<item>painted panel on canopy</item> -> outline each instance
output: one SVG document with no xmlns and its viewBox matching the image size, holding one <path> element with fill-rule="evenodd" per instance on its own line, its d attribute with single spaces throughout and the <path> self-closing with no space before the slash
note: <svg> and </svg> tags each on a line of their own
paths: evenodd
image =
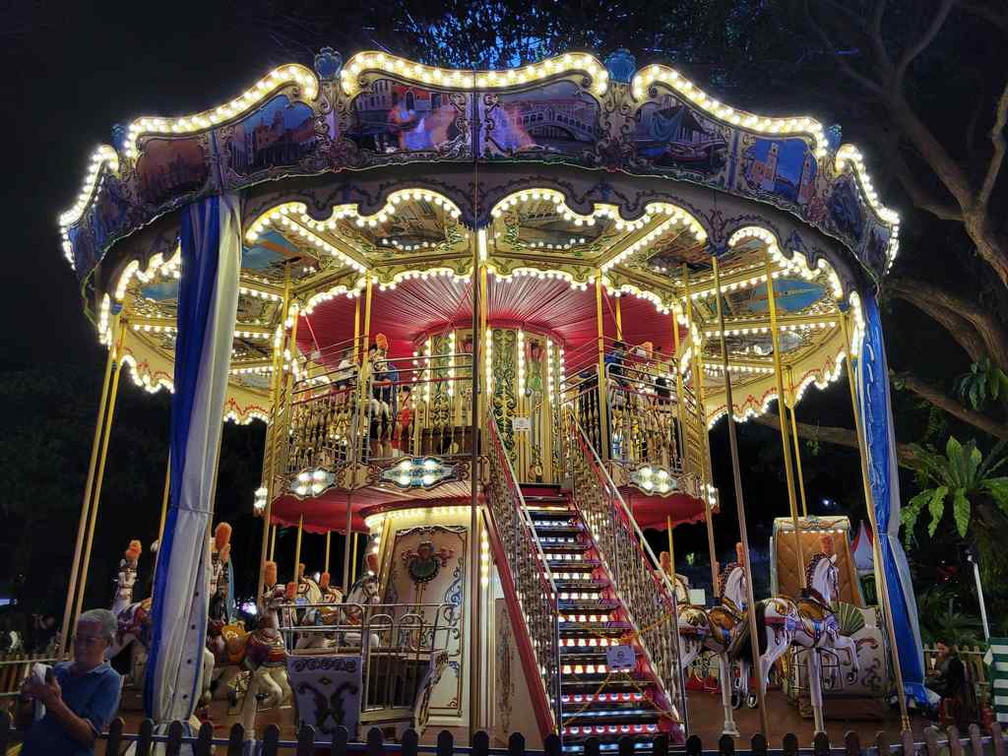
<svg viewBox="0 0 1008 756">
<path fill-rule="evenodd" d="M 253 271 L 257 276 L 267 278 L 275 282 L 283 282 L 285 274 L 284 270 L 287 262 L 293 260 L 303 261 L 308 266 L 314 259 L 310 258 L 284 235 L 274 230 L 268 230 L 261 234 L 252 245 L 243 247 L 241 269 Z M 292 270 L 292 274 L 299 274 L 300 270 L 296 265 Z"/>
<path fill-rule="evenodd" d="M 157 206 L 176 197 L 192 194 L 197 194 L 206 189 L 211 176 L 210 163 L 210 134 L 204 134 L 196 136 L 181 138 L 166 138 L 154 137 L 141 140 L 141 152 L 136 162 L 137 192 L 142 205 Z"/>
<path fill-rule="evenodd" d="M 727 167 L 733 129 L 708 118 L 673 95 L 666 93 L 660 99 L 644 102 L 634 115 L 635 125 L 632 138 L 637 157 L 655 167 L 671 169 L 677 174 L 721 185 L 727 183 Z"/>
<path fill-rule="evenodd" d="M 479 152 L 483 157 L 512 156 L 520 155 L 546 159 L 570 156 L 581 157 L 586 152 L 594 152 L 596 143 L 601 133 L 599 122 L 600 109 L 597 101 L 573 81 L 559 81 L 529 90 L 515 93 L 483 93 L 480 97 L 480 134 Z"/>
<path fill-rule="evenodd" d="M 450 157 L 460 157 L 469 154 L 470 133 L 468 117 L 471 108 L 469 94 L 453 91 L 434 91 L 388 79 L 378 79 L 354 98 L 349 110 L 346 135 L 361 151 L 375 155 L 411 154 Z"/>
<path fill-rule="evenodd" d="M 306 104 L 290 100 L 286 95 L 278 95 L 232 126 L 219 129 L 220 147 L 224 165 L 224 182 L 229 187 L 245 186 L 252 180 L 275 175 L 318 172 L 323 169 L 325 164 L 320 152 L 326 137 L 330 140 L 335 136 L 335 123 L 331 117 L 319 116 Z"/>
</svg>

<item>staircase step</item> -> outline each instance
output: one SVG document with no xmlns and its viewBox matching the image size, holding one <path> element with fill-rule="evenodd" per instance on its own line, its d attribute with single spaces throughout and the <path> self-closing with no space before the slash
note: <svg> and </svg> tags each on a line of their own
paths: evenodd
<svg viewBox="0 0 1008 756">
<path fill-rule="evenodd" d="M 614 599 L 585 599 L 563 598 L 558 596 L 558 608 L 561 613 L 584 613 L 588 614 L 592 613 L 609 612 L 619 608 L 619 602 Z"/>
<path fill-rule="evenodd" d="M 586 593 L 592 592 L 599 593 L 610 587 L 611 583 L 608 579 L 604 578 L 582 577 L 572 577 L 567 575 L 559 576 L 553 573 L 553 580 L 557 591 L 571 593 L 575 592 Z"/>
</svg>

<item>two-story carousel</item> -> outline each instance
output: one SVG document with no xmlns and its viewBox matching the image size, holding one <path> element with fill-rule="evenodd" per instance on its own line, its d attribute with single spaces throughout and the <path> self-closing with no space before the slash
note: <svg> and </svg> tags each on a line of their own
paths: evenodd
<svg viewBox="0 0 1008 756">
<path fill-rule="evenodd" d="M 221 421 L 269 423 L 257 509 L 263 517 L 262 559 L 271 562 L 278 526 L 346 537 L 343 564 L 317 566 L 271 565 L 260 580 L 261 609 L 280 641 L 259 686 L 295 682 L 297 717 L 329 735 L 337 725 L 451 726 L 539 737 L 555 731 L 572 749 L 588 738 L 687 732 L 686 655 L 720 653 L 726 690 L 731 662 L 765 657 L 764 631 L 808 656 L 810 675 L 794 674 L 793 686 L 810 690 L 818 730 L 824 725 L 820 678 L 858 684 L 858 648 L 843 658 L 838 603 L 863 607 L 842 524 L 804 517 L 793 408 L 810 385 L 824 386 L 848 372 L 863 444 L 866 497 L 874 517 L 883 609 L 857 609 L 879 641 L 871 666 L 879 698 L 888 693 L 887 648 L 896 648 L 895 680 L 921 681 L 912 592 L 901 576 L 885 362 L 874 291 L 897 251 L 897 216 L 879 203 L 857 150 L 811 118 L 771 118 L 734 110 L 663 65 L 637 69 L 629 55 L 568 54 L 509 71 L 448 71 L 373 52 L 343 59 L 327 48 L 311 68 L 279 67 L 232 101 L 192 116 L 139 118 L 96 151 L 76 205 L 59 217 L 64 249 L 109 357 L 64 626 L 80 608 L 120 373 L 150 391 L 174 391 L 170 469 L 146 653 L 146 707 L 159 722 L 193 714 L 207 629 L 209 535 Z M 731 427 L 784 398 L 780 435 L 788 466 L 789 501 L 780 504 L 775 582 L 786 623 L 762 626 L 766 611 L 755 612 L 746 548 L 736 566 L 716 564 L 712 517 L 719 507 L 706 431 L 726 414 Z M 698 597 L 656 560 L 641 530 L 706 521 L 717 596 Z M 306 576 L 332 568 L 341 592 Z M 734 442 L 735 506 L 744 507 Z M 817 627 L 804 646 L 797 627 Z M 818 548 L 827 530 L 841 543 Z"/>
</svg>

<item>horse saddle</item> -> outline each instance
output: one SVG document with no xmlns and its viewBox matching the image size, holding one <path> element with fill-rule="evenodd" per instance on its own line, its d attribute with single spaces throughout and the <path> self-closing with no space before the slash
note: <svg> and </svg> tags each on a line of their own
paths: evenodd
<svg viewBox="0 0 1008 756">
<path fill-rule="evenodd" d="M 679 624 L 679 631 L 681 635 L 695 636 L 699 638 L 705 638 L 711 634 L 711 628 L 706 611 L 702 608 L 694 605 L 681 604 L 678 610 Z"/>
<path fill-rule="evenodd" d="M 724 605 L 714 607 L 707 612 L 709 626 L 712 634 L 716 641 L 726 648 L 729 657 L 734 658 L 741 643 L 748 640 L 748 624 L 742 614 Z"/>
<path fill-rule="evenodd" d="M 286 651 L 281 637 L 275 631 L 260 629 L 253 632 L 249 637 L 246 644 L 246 658 L 257 666 L 281 666 L 286 664 Z"/>
<path fill-rule="evenodd" d="M 817 642 L 830 627 L 836 625 L 835 615 L 830 607 L 810 597 L 803 597 L 796 601 L 799 618 L 803 632 Z"/>
</svg>

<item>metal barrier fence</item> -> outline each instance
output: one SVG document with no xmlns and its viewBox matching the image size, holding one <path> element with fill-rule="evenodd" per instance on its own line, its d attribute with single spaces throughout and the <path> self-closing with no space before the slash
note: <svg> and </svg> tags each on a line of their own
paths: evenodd
<svg viewBox="0 0 1008 756">
<path fill-rule="evenodd" d="M 0 655 L 0 697 L 10 697 L 18 694 L 21 683 L 27 675 L 29 670 L 33 664 L 40 663 L 52 665 L 65 659 L 55 658 L 48 654 L 41 653 L 39 654 L 6 654 Z"/>
<path fill-rule="evenodd" d="M 871 742 L 863 742 L 855 732 L 848 732 L 842 743 L 832 744 L 824 733 L 817 734 L 811 748 L 799 747 L 798 737 L 791 733 L 784 736 L 778 746 L 772 746 L 763 735 L 754 735 L 741 749 L 730 736 L 723 736 L 715 743 L 705 743 L 697 736 L 688 737 L 685 746 L 685 756 L 887 756 L 1006 756 L 1005 738 L 1000 726 L 994 722 L 988 735 L 983 735 L 978 725 L 972 724 L 965 738 L 952 726 L 945 734 L 930 726 L 924 732 L 924 741 L 915 741 L 911 732 L 905 732 L 901 741 L 893 743 L 883 731 Z M 451 732 L 444 730 L 439 733 L 435 745 L 420 745 L 417 731 L 410 729 L 405 731 L 400 743 L 385 743 L 383 733 L 375 727 L 368 731 L 366 742 L 350 742 L 346 728 L 339 727 L 333 740 L 317 741 L 313 727 L 300 727 L 295 741 L 281 740 L 279 728 L 274 724 L 265 728 L 257 753 L 263 756 L 282 754 L 312 756 L 327 751 L 333 756 L 345 756 L 349 753 L 364 753 L 368 756 L 416 756 L 420 754 L 490 756 L 561 756 L 561 740 L 555 734 L 545 738 L 543 750 L 528 749 L 522 733 L 512 733 L 506 747 L 491 747 L 487 732 L 477 732 L 468 746 L 456 743 Z M 178 756 L 184 745 L 192 746 L 195 756 L 209 756 L 217 745 L 216 753 L 239 756 L 249 753 L 246 733 L 240 724 L 232 725 L 227 738 L 214 738 L 212 723 L 205 723 L 196 736 L 185 736 L 185 725 L 175 720 L 168 726 L 166 735 L 156 735 L 152 720 L 143 721 L 137 734 L 125 734 L 123 720 L 117 717 L 103 736 L 106 754 L 119 754 L 127 745 L 135 745 L 135 756 L 150 756 L 155 744 L 164 744 L 166 756 Z M 624 737 L 619 741 L 618 753 L 657 756 L 683 753 L 682 748 L 670 749 L 667 736 L 660 735 L 650 739 Z M 9 713 L 0 711 L 0 754 L 16 742 Z M 584 746 L 584 756 L 600 756 L 599 739 L 589 737 Z"/>
</svg>

